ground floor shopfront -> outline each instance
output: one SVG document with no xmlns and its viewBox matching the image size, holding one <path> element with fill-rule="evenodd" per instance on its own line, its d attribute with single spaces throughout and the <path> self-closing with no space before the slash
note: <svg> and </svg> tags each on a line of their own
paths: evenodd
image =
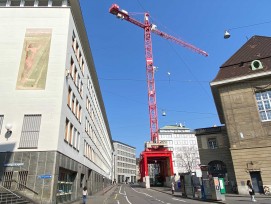
<svg viewBox="0 0 271 204">
<path fill-rule="evenodd" d="M 92 169 L 87 167 L 76 161 L 58 152 L 53 151 L 49 152 L 10 152 L 0 153 L 0 177 L 2 186 L 13 191 L 19 191 L 27 197 L 38 203 L 48 204 L 63 203 L 76 200 L 82 197 L 82 190 L 84 186 L 87 186 L 90 195 L 99 191 L 111 184 L 110 180 Z"/>
</svg>

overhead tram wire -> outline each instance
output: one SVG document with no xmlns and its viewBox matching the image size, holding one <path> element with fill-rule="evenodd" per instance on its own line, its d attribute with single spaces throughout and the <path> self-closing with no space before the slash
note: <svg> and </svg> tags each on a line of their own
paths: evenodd
<svg viewBox="0 0 271 204">
<path fill-rule="evenodd" d="M 139 82 L 144 81 L 144 82 L 147 80 L 143 79 L 139 79 L 125 78 L 103 78 L 99 77 L 99 80 L 112 81 L 137 81 Z M 186 80 L 172 80 L 171 78 L 171 82 L 189 83 L 196 83 L 200 82 L 205 83 L 209 83 L 209 81 L 202 81 Z M 156 79 L 156 81 L 168 82 L 168 79 Z"/>
<path fill-rule="evenodd" d="M 180 112 L 185 113 L 196 114 L 205 115 L 203 114 L 210 115 L 217 115 L 216 113 L 206 112 L 201 112 L 189 111 L 181 110 L 167 109 L 167 111 L 172 112 Z M 142 101 L 135 100 L 129 97 L 118 94 L 112 92 L 104 91 L 105 92 L 115 95 L 115 96 L 124 98 L 137 103 L 142 104 L 147 104 L 144 102 L 140 102 Z M 158 108 L 159 110 L 163 110 L 164 109 Z"/>
<path fill-rule="evenodd" d="M 231 35 L 229 31 L 233 30 L 237 30 L 238 29 L 250 27 L 257 26 L 265 24 L 271 23 L 271 19 L 270 21 L 267 21 L 253 24 L 241 26 L 230 28 L 226 29 L 224 35 L 224 39 L 226 39 L 230 38 Z"/>
</svg>

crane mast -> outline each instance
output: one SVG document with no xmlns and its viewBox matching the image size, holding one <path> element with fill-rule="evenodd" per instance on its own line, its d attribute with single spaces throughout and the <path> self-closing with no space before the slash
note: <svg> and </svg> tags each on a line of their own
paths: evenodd
<svg viewBox="0 0 271 204">
<path fill-rule="evenodd" d="M 121 19 L 132 23 L 144 29 L 144 37 L 146 68 L 147 81 L 148 89 L 148 100 L 149 112 L 150 122 L 151 142 L 155 143 L 159 143 L 158 130 L 158 120 L 157 111 L 156 94 L 154 74 L 155 74 L 155 68 L 153 64 L 152 44 L 151 37 L 151 33 L 154 33 L 162 37 L 194 51 L 205 56 L 208 56 L 207 52 L 204 51 L 190 44 L 183 41 L 164 32 L 158 30 L 155 25 L 149 22 L 149 13 L 145 13 L 144 18 L 144 23 L 141 22 L 131 17 L 126 10 L 120 10 L 118 4 L 113 4 L 109 10 L 110 13 Z"/>
<path fill-rule="evenodd" d="M 145 49 L 146 69 L 147 78 L 148 92 L 148 102 L 149 108 L 150 124 L 151 140 L 154 144 L 159 142 L 158 131 L 158 119 L 157 114 L 156 95 L 155 82 L 154 75 L 154 71 L 152 50 L 151 31 L 151 27 L 149 21 L 149 16 L 146 12 L 145 15 L 144 21 L 145 25 L 144 31 Z"/>
</svg>

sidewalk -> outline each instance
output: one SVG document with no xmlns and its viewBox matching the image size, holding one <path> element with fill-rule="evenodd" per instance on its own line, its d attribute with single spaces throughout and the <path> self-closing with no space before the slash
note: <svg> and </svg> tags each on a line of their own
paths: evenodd
<svg viewBox="0 0 271 204">
<path fill-rule="evenodd" d="M 172 195 L 172 192 L 170 187 L 151 187 L 150 189 L 165 193 L 171 195 Z M 178 197 L 182 197 L 182 194 L 178 188 L 174 193 L 174 196 Z"/>
<path fill-rule="evenodd" d="M 193 198 L 182 196 L 182 192 L 181 194 L 180 189 L 178 189 L 175 191 L 173 196 L 176 197 L 183 197 L 183 198 L 195 200 L 204 202 L 219 203 L 225 203 L 222 201 L 218 201 L 210 200 L 206 199 L 208 200 L 204 200 L 197 198 Z M 169 187 L 151 187 L 150 189 L 158 191 L 164 193 L 171 195 L 172 195 L 171 188 Z"/>
<path fill-rule="evenodd" d="M 93 195 L 87 197 L 87 204 L 91 204 L 96 203 L 103 204 L 104 202 L 108 197 L 111 193 L 113 191 L 114 191 L 117 186 L 118 185 L 111 185 L 107 187 L 101 191 L 100 191 Z M 82 199 L 79 200 L 72 203 L 73 204 L 82 204 Z"/>
<path fill-rule="evenodd" d="M 172 195 L 171 188 L 169 187 L 151 187 L 150 189 L 154 190 L 171 195 Z M 249 195 L 237 194 L 225 194 L 226 200 L 227 202 L 227 198 L 243 197 L 245 198 L 249 197 Z M 187 196 L 187 199 L 193 199 L 206 202 L 224 203 L 226 203 L 223 201 L 215 201 L 207 200 L 203 200 L 196 198 L 188 198 Z M 255 197 L 258 198 L 270 198 L 271 200 L 271 195 L 258 194 L 256 193 Z M 174 196 L 179 197 L 183 197 L 182 194 L 178 188 L 176 192 L 175 190 Z"/>
</svg>

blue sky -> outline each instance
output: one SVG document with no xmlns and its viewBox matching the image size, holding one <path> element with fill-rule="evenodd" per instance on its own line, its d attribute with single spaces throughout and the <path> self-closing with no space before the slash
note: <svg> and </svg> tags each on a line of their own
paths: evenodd
<svg viewBox="0 0 271 204">
<path fill-rule="evenodd" d="M 137 148 L 137 155 L 144 150 L 144 142 L 150 140 L 150 135 L 147 92 L 144 46 L 144 30 L 126 21 L 121 21 L 108 12 L 110 7 L 115 2 L 121 9 L 138 14 L 132 16 L 143 23 L 145 10 L 150 13 L 152 23 L 156 24 L 158 29 L 165 32 L 208 52 L 209 56 L 205 57 L 190 50 L 153 34 L 152 38 L 154 65 L 158 67 L 155 77 L 156 83 L 158 118 L 159 127 L 172 124 L 181 123 L 192 129 L 208 127 L 220 124 L 209 84 L 215 77 L 221 65 L 230 57 L 250 38 L 255 35 L 271 36 L 271 0 L 257 0 L 229 0 L 225 1 L 213 0 L 121 0 L 81 0 L 81 7 L 99 81 L 113 139 L 126 143 Z M 231 38 L 224 40 L 223 35 L 226 28 L 231 32 Z M 167 115 L 163 117 L 162 110 L 166 111 Z"/>
</svg>

